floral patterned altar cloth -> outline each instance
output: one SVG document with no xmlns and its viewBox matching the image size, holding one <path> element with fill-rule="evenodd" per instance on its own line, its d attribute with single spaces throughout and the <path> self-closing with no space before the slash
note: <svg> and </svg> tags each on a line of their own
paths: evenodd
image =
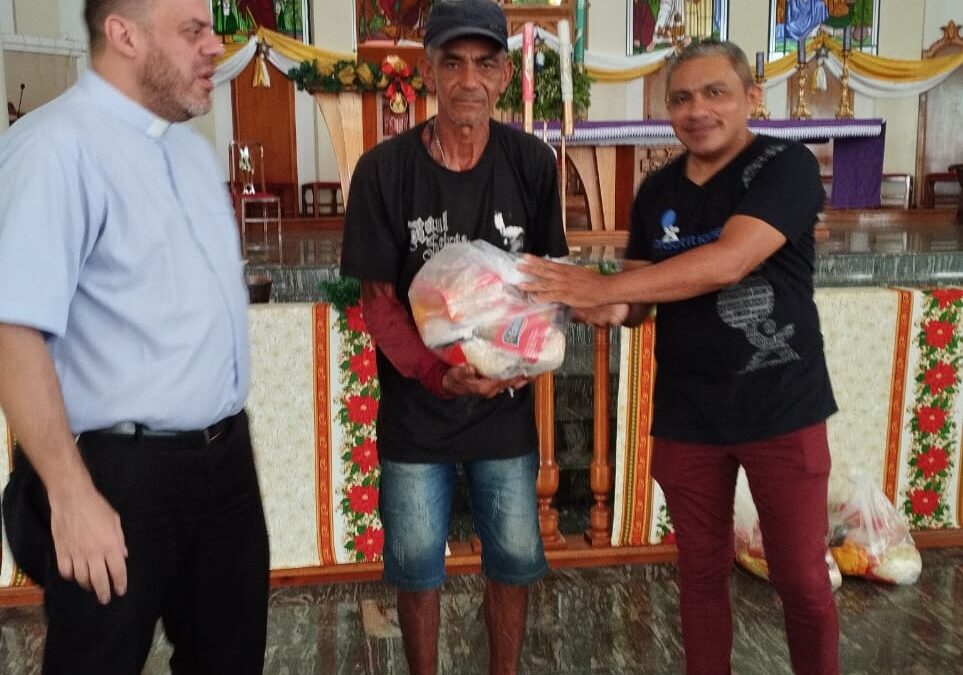
<svg viewBox="0 0 963 675">
<path fill-rule="evenodd" d="M 271 568 L 288 576 L 308 574 L 333 565 L 379 560 L 384 538 L 377 512 L 378 467 L 374 431 L 378 394 L 374 350 L 358 308 L 349 308 L 343 315 L 325 304 L 282 304 L 252 305 L 249 313 L 252 354 L 252 386 L 247 405 L 271 545 Z M 16 567 L 5 540 L 0 555 L 0 588 L 27 585 L 31 583 Z M 4 419 L 0 414 L 0 489 L 8 481 L 13 438 Z"/>
<path fill-rule="evenodd" d="M 963 289 L 908 290 L 875 288 L 821 288 L 815 291 L 829 370 L 839 410 L 827 423 L 833 465 L 830 481 L 830 504 L 844 501 L 848 495 L 848 478 L 852 470 L 867 471 L 908 521 L 912 530 L 959 529 L 963 515 L 963 476 L 960 469 L 963 404 L 959 393 L 963 360 Z M 655 333 L 651 322 L 634 330 L 623 329 L 621 344 L 613 546 L 642 546 L 672 540 L 671 524 L 661 489 L 650 477 L 651 439 L 649 435 Z"/>
<path fill-rule="evenodd" d="M 252 388 L 247 406 L 270 536 L 272 570 L 291 578 L 358 562 L 379 560 L 384 541 L 377 511 L 378 468 L 374 429 L 379 394 L 373 350 L 358 308 L 348 308 L 343 314 L 324 304 L 281 303 L 251 306 Z M 840 411 L 828 421 L 833 467 L 830 487 L 833 498 L 843 500 L 850 468 L 868 469 L 916 530 L 960 528 L 963 515 L 960 462 L 963 409 L 959 396 L 963 358 L 963 290 L 895 290 L 876 288 L 819 289 L 816 294 L 831 377 Z M 671 534 L 662 494 L 649 475 L 653 329 L 648 325 L 623 333 L 620 372 L 613 546 L 655 545 Z M 0 588 L 30 584 L 18 570 L 4 542 L 0 557 Z M 0 488 L 9 477 L 12 435 L 0 414 Z"/>
</svg>

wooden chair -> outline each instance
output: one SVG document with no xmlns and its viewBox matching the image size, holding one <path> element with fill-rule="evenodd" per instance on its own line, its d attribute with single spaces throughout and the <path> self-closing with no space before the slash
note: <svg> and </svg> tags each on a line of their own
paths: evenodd
<svg viewBox="0 0 963 675">
<path fill-rule="evenodd" d="M 958 184 L 956 174 L 952 171 L 928 173 L 924 177 L 924 184 L 920 204 L 921 208 L 935 208 L 939 206 L 949 207 L 956 204 L 955 192 Z M 943 189 L 938 189 L 938 186 L 943 186 Z"/>
<path fill-rule="evenodd" d="M 341 184 L 337 182 L 326 182 L 316 181 L 302 184 L 301 191 L 302 215 L 315 217 L 326 216 L 337 216 L 344 214 L 344 209 Z"/>
<path fill-rule="evenodd" d="M 269 236 L 269 232 L 272 227 L 276 230 L 276 241 L 277 261 L 281 262 L 282 248 L 281 200 L 279 196 L 267 191 L 264 176 L 264 148 L 260 142 L 232 140 L 229 147 L 231 193 L 238 219 L 241 242 L 242 255 L 247 256 L 251 253 L 260 253 L 266 260 L 269 251 L 273 246 Z M 260 241 L 252 242 L 248 239 L 249 229 L 252 225 L 261 229 Z"/>
</svg>

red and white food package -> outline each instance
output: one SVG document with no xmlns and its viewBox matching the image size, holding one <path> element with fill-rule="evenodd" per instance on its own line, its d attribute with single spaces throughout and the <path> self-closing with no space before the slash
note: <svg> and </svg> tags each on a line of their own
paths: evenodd
<svg viewBox="0 0 963 675">
<path fill-rule="evenodd" d="M 408 296 L 416 325 L 425 344 L 451 365 L 470 363 L 484 376 L 497 379 L 536 375 L 560 367 L 565 356 L 565 328 L 568 322 L 567 311 L 560 305 L 534 302 L 516 286 L 528 278 L 516 269 L 520 258 L 484 241 L 450 243 L 428 261 L 413 279 Z"/>
</svg>

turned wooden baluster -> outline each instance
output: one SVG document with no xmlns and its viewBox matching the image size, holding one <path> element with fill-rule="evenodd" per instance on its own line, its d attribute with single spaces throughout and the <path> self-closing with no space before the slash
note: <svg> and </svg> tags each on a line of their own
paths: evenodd
<svg viewBox="0 0 963 675">
<path fill-rule="evenodd" d="M 608 495 L 612 488 L 611 468 L 608 459 L 609 433 L 609 332 L 607 328 L 595 328 L 593 412 L 593 460 L 590 465 L 590 486 L 594 496 L 595 502 L 590 511 L 590 526 L 584 536 L 591 546 L 609 546 L 611 542 L 611 510 L 607 504 Z"/>
<path fill-rule="evenodd" d="M 558 512 L 551 504 L 559 485 L 559 468 L 555 460 L 554 377 L 552 372 L 541 374 L 534 382 L 535 412 L 539 441 L 540 466 L 536 484 L 540 530 L 544 547 L 549 550 L 563 548 L 567 545 L 565 539 L 558 531 Z"/>
</svg>

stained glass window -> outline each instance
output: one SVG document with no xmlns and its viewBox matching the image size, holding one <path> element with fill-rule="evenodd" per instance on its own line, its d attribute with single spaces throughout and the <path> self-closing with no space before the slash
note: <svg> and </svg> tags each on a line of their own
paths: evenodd
<svg viewBox="0 0 963 675">
<path fill-rule="evenodd" d="M 676 43 L 708 38 L 727 39 L 728 0 L 628 0 L 628 30 L 629 36 L 628 53 L 635 54 L 673 47 Z"/>
<path fill-rule="evenodd" d="M 798 40 L 813 36 L 821 30 L 842 42 L 846 27 L 852 27 L 852 49 L 876 53 L 878 34 L 879 0 L 771 0 L 769 49 L 771 58 L 778 58 L 796 51 Z"/>
<path fill-rule="evenodd" d="M 226 37 L 235 37 L 239 40 L 245 40 L 247 35 L 256 31 L 259 26 L 294 37 L 305 42 L 309 42 L 308 29 L 308 0 L 212 0 L 215 32 Z"/>
</svg>

